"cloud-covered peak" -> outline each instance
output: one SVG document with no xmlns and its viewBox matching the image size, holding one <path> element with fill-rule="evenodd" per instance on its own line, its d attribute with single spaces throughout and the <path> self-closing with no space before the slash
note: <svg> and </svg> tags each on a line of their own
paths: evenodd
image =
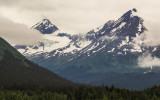
<svg viewBox="0 0 160 100">
<path fill-rule="evenodd" d="M 32 29 L 37 29 L 38 30 L 43 34 L 49 34 L 53 33 L 58 30 L 59 30 L 55 25 L 51 23 L 49 19 L 43 19 L 43 20 L 39 22 L 33 26 L 32 25 Z"/>
</svg>

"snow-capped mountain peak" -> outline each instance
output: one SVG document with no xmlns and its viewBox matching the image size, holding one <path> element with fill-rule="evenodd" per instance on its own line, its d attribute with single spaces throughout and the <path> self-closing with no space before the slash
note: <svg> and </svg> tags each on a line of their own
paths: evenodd
<svg viewBox="0 0 160 100">
<path fill-rule="evenodd" d="M 145 30 L 146 32 L 146 29 L 144 25 L 143 24 L 143 19 L 139 16 L 139 12 L 134 8 L 134 9 L 128 11 L 117 20 L 111 20 L 106 23 L 103 25 L 95 29 L 94 29 L 87 33 L 87 38 L 91 40 L 100 38 L 105 35 L 110 36 L 108 37 L 115 36 L 122 36 L 124 37 L 129 36 L 130 40 L 132 37 L 136 37 L 136 34 L 140 34 L 144 32 Z"/>
<path fill-rule="evenodd" d="M 44 34 L 44 38 L 43 40 L 38 42 L 25 52 L 27 54 L 32 55 L 32 51 L 37 52 L 35 53 L 44 52 L 48 52 L 56 51 L 55 53 L 59 52 L 58 53 L 59 55 L 63 55 L 65 53 L 72 53 L 76 54 L 76 52 L 80 52 L 80 54 L 83 54 L 87 52 L 93 51 L 94 53 L 100 50 L 101 49 L 105 48 L 107 44 L 114 43 L 115 40 L 119 42 L 116 42 L 116 47 L 113 48 L 119 48 L 127 44 L 133 40 L 133 38 L 142 33 L 146 30 L 145 29 L 143 25 L 143 19 L 136 14 L 137 12 L 136 8 L 131 10 L 127 11 L 124 15 L 117 20 L 111 20 L 97 28 L 92 30 L 85 35 L 87 36 L 72 36 L 69 34 L 62 32 L 54 25 L 47 19 L 44 19 L 32 27 L 33 29 L 37 29 L 38 30 Z M 53 33 L 55 34 L 50 34 Z"/>
<path fill-rule="evenodd" d="M 51 34 L 57 31 L 58 30 L 59 30 L 55 25 L 50 22 L 51 21 L 47 19 L 43 19 L 43 20 L 39 22 L 33 26 L 32 25 L 32 29 L 37 29 L 38 30 L 43 34 Z"/>
</svg>

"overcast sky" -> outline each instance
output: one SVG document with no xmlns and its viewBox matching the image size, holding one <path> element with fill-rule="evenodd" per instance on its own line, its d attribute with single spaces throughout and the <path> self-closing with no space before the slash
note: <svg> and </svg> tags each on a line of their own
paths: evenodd
<svg viewBox="0 0 160 100">
<path fill-rule="evenodd" d="M 133 8 L 135 8 L 140 12 L 146 16 L 151 18 L 154 20 L 159 20 L 160 16 L 160 0 L 0 0 L 0 9 L 1 15 L 2 15 L 15 22 L 18 23 L 24 24 L 30 27 L 39 21 L 44 18 L 48 18 L 58 27 L 63 31 L 66 31 L 74 33 L 84 33 L 88 31 L 93 28 L 95 28 L 106 22 L 111 19 L 116 19 L 118 18 L 127 11 Z"/>
<path fill-rule="evenodd" d="M 19 27 L 21 24 L 23 28 L 23 32 L 27 27 L 29 28 L 36 23 L 44 18 L 46 18 L 50 19 L 52 23 L 56 25 L 59 29 L 65 32 L 74 33 L 85 33 L 92 29 L 97 27 L 105 23 L 109 20 L 113 20 L 118 18 L 122 15 L 127 11 L 133 8 L 135 8 L 141 13 L 145 16 L 148 21 L 156 23 L 160 23 L 158 20 L 159 20 L 160 16 L 160 0 L 0 0 L 0 19 L 6 19 L 8 23 L 16 24 L 15 27 Z M 1 26 L 5 27 L 2 22 L 0 22 L 0 26 Z M 5 29 L 10 30 L 10 28 L 4 28 Z M 2 32 L 4 35 L 4 32 L 0 31 L 2 35 Z M 7 27 L 7 23 L 6 26 Z"/>
</svg>

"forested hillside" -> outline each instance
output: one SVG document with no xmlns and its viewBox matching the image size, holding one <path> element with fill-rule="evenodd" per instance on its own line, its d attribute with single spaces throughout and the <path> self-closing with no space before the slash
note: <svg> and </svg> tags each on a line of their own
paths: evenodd
<svg viewBox="0 0 160 100">
<path fill-rule="evenodd" d="M 0 87 L 6 87 L 4 88 L 15 87 L 25 88 L 29 89 L 34 88 L 57 87 L 62 87 L 75 85 L 75 84 L 65 79 L 60 77 L 54 73 L 42 68 L 35 64 L 29 61 L 15 49 L 3 39 L 1 37 L 0 40 Z"/>
</svg>

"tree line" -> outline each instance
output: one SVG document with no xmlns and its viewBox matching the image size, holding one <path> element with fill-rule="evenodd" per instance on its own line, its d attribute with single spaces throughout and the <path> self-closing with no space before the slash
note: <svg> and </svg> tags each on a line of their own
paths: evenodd
<svg viewBox="0 0 160 100">
<path fill-rule="evenodd" d="M 29 89 L 17 88 L 19 89 L 13 88 L 3 89 L 2 87 L 0 90 L 0 100 L 160 100 L 160 86 L 154 86 L 150 88 L 142 90 L 132 90 L 117 88 L 113 86 L 109 87 L 105 86 L 92 86 L 80 85 L 82 86 L 72 87 L 57 88 L 51 89 L 48 88 L 44 89 Z"/>
</svg>

